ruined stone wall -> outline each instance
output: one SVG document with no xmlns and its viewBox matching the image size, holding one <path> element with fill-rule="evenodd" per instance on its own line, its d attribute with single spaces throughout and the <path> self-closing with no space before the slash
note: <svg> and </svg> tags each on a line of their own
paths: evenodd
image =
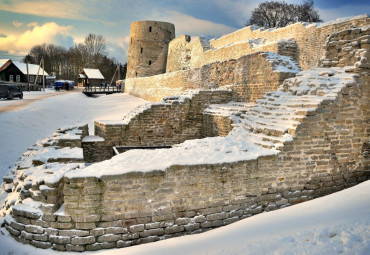
<svg viewBox="0 0 370 255">
<path fill-rule="evenodd" d="M 113 176 L 74 178 L 66 178 L 45 187 L 38 183 L 37 193 L 32 193 L 33 186 L 28 185 L 32 198 L 40 197 L 39 201 L 44 202 L 40 209 L 31 210 L 23 204 L 14 205 L 11 216 L 5 218 L 5 224 L 8 231 L 17 241 L 42 248 L 52 248 L 58 250 L 79 251 L 130 246 L 188 234 L 199 233 L 220 226 L 226 225 L 261 212 L 274 210 L 329 194 L 354 185 L 370 178 L 369 135 L 368 121 L 370 117 L 370 82 L 368 62 L 362 62 L 360 57 L 360 64 L 352 68 L 346 68 L 346 72 L 355 73 L 357 82 L 346 83 L 336 96 L 332 95 L 320 103 L 315 111 L 304 109 L 296 98 L 286 104 L 289 107 L 297 108 L 297 118 L 301 123 L 295 129 L 288 132 L 295 135 L 292 141 L 286 142 L 277 155 L 230 163 L 195 165 L 173 165 L 164 171 L 134 172 Z M 274 101 L 267 107 L 277 106 L 280 93 L 269 93 L 262 105 L 268 101 Z M 335 57 L 342 59 L 341 64 L 352 63 L 352 51 L 348 51 L 348 56 L 331 56 L 326 59 L 334 62 Z M 261 107 L 253 110 L 255 114 L 271 115 L 275 111 Z M 326 70 L 319 73 L 318 82 L 326 75 L 329 81 L 336 71 Z M 310 107 L 310 96 L 302 93 L 302 102 L 309 102 L 305 107 Z M 59 213 L 54 209 L 63 202 L 65 207 L 64 213 Z M 331 84 L 323 84 L 317 94 L 323 93 Z M 355 53 L 369 46 L 361 41 L 361 49 L 356 48 Z M 83 127 L 77 132 L 83 137 L 87 127 Z M 290 86 L 296 86 L 296 80 L 290 80 Z M 362 33 L 356 33 L 358 38 L 362 38 Z M 62 187 L 64 201 L 60 197 Z M 203 106 L 198 102 L 199 110 Z M 275 112 L 276 116 L 282 112 Z M 267 127 L 265 132 L 270 132 Z"/>
<path fill-rule="evenodd" d="M 295 60 L 298 60 L 297 53 L 297 46 L 294 39 L 271 42 L 254 47 L 250 41 L 244 41 L 229 45 L 219 48 L 213 49 L 210 47 L 198 37 L 193 38 L 189 36 L 183 35 L 170 42 L 169 47 L 169 54 L 167 60 L 167 68 L 166 72 L 170 72 L 198 68 L 205 65 L 220 61 L 239 58 L 245 55 L 260 51 L 264 51 L 275 52 L 283 56 L 287 56 L 291 57 Z"/>
<path fill-rule="evenodd" d="M 300 66 L 305 70 L 317 66 L 319 59 L 325 51 L 322 48 L 328 36 L 334 32 L 337 32 L 348 28 L 366 26 L 370 24 L 370 20 L 366 15 L 362 15 L 350 20 L 319 26 L 314 25 L 316 24 L 306 26 L 300 23 L 297 23 L 286 27 L 273 30 L 265 29 L 252 30 L 252 26 L 241 29 L 217 39 L 210 40 L 210 47 L 206 48 L 202 47 L 200 41 L 194 42 L 187 36 L 181 36 L 172 41 L 169 46 L 169 52 L 167 64 L 167 72 L 199 67 L 217 61 L 223 61 L 229 59 L 236 58 L 257 51 L 270 51 L 279 53 L 281 55 L 290 56 L 297 60 Z M 284 49 L 280 45 L 284 45 L 284 40 L 293 38 L 298 47 L 294 49 Z M 252 47 L 251 43 L 256 39 L 262 41 L 260 47 Z"/>
<path fill-rule="evenodd" d="M 215 62 L 195 69 L 180 71 L 149 77 L 130 79 L 126 79 L 126 93 L 146 99 L 146 100 L 158 102 L 164 97 L 178 94 L 187 89 L 207 89 L 218 88 L 224 86 L 230 86 L 234 93 L 233 100 L 238 101 L 253 102 L 260 97 L 267 91 L 276 90 L 282 81 L 287 78 L 294 76 L 294 72 L 274 70 L 277 65 L 288 65 L 284 59 L 277 57 L 275 61 L 269 61 L 267 52 L 256 52 L 242 57 L 221 62 Z"/>
<path fill-rule="evenodd" d="M 213 104 L 226 103 L 232 100 L 232 92 L 225 90 L 211 90 L 207 91 L 201 91 L 190 98 L 179 99 L 175 98 L 169 98 L 162 103 L 154 104 L 135 115 L 127 124 L 113 124 L 95 121 L 95 135 L 103 137 L 107 146 L 115 146 L 119 145 L 132 146 L 160 146 L 177 144 L 192 139 L 203 138 L 203 111 L 208 105 Z"/>
<path fill-rule="evenodd" d="M 230 131 L 231 131 L 233 127 L 232 124 L 232 120 L 228 117 L 230 116 L 225 116 L 216 114 L 208 113 L 204 113 L 203 116 L 203 133 L 205 137 L 223 136 L 227 136 Z"/>
<path fill-rule="evenodd" d="M 335 101 L 324 101 L 315 112 L 310 112 L 296 131 L 296 138 L 284 147 L 281 153 L 276 156 L 260 157 L 254 160 L 213 165 L 173 166 L 164 171 L 154 171 L 146 173 L 133 172 L 117 176 L 106 176 L 99 178 L 74 178 L 65 180 L 65 209 L 67 214 L 72 215 L 71 225 L 80 224 L 88 233 L 89 243 L 77 243 L 78 237 L 66 237 L 68 244 L 74 242 L 81 250 L 93 248 L 92 243 L 97 247 L 102 247 L 108 241 L 110 247 L 120 247 L 155 241 L 185 234 L 198 233 L 216 227 L 228 224 L 264 211 L 269 211 L 305 201 L 341 190 L 366 180 L 370 177 L 368 155 L 363 155 L 363 147 L 368 141 L 368 133 L 366 121 L 370 116 L 367 102 L 370 98 L 368 86 L 363 79 L 360 86 L 352 84 L 342 90 Z"/>
<path fill-rule="evenodd" d="M 325 48 L 326 52 L 320 61 L 320 64 L 325 67 L 333 67 L 354 66 L 369 69 L 370 67 L 368 59 L 370 58 L 370 26 L 365 27 L 357 28 L 342 31 L 333 34 L 328 38 L 327 43 Z"/>
</svg>

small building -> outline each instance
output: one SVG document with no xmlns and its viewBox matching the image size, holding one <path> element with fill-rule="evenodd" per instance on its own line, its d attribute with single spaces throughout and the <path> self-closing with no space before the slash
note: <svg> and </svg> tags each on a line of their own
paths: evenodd
<svg viewBox="0 0 370 255">
<path fill-rule="evenodd" d="M 101 73 L 99 69 L 92 69 L 84 68 L 82 72 L 78 75 L 78 85 L 81 86 L 86 87 L 87 85 L 92 86 L 100 86 L 102 82 L 103 82 L 105 78 L 104 77 Z"/>
<path fill-rule="evenodd" d="M 0 59 L 0 81 L 23 83 L 28 82 L 27 77 L 27 64 L 16 61 L 13 61 L 9 59 Z M 38 65 L 34 64 L 28 64 L 28 68 L 29 80 L 30 83 L 34 83 L 38 72 L 37 84 L 42 84 L 42 76 L 44 75 L 45 78 L 50 75 Z"/>
</svg>

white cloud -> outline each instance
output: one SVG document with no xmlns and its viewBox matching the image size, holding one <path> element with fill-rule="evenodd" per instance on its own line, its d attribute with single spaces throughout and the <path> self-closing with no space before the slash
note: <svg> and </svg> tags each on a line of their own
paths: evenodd
<svg viewBox="0 0 370 255">
<path fill-rule="evenodd" d="M 14 21 L 12 22 L 13 26 L 16 26 L 14 27 L 18 28 L 24 24 L 22 22 Z"/>
<path fill-rule="evenodd" d="M 85 11 L 91 4 L 86 0 L 81 0 L 77 1 L 71 0 L 58 1 L 54 0 L 35 0 L 31 1 L 19 0 L 13 0 L 11 1 L 0 1 L 0 10 L 19 13 L 47 17 L 61 18 L 80 19 L 88 19 L 86 15 L 87 11 Z"/>
<path fill-rule="evenodd" d="M 73 44 L 73 39 L 70 34 L 70 31 L 74 28 L 71 26 L 61 26 L 53 22 L 52 22 L 39 26 L 37 25 L 31 29 L 26 31 L 20 35 L 15 35 L 11 34 L 5 37 L 0 37 L 0 51 L 6 51 L 12 54 L 27 54 L 31 48 L 35 45 L 46 43 L 52 43 L 65 46 L 69 44 Z"/>
<path fill-rule="evenodd" d="M 37 27 L 38 25 L 38 23 L 36 22 L 32 22 L 27 25 L 29 27 Z"/>
</svg>

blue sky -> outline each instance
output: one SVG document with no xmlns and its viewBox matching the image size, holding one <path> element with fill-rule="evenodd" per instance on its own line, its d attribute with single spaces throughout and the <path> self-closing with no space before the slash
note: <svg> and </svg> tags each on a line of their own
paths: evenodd
<svg viewBox="0 0 370 255">
<path fill-rule="evenodd" d="M 171 22 L 176 25 L 176 37 L 182 34 L 219 36 L 240 29 L 249 18 L 252 10 L 258 6 L 264 0 L 151 0 L 27 0 L 0 0 L 0 58 L 6 58 L 21 59 L 16 57 L 27 54 L 33 45 L 45 43 L 53 43 L 68 48 L 75 44 L 83 41 L 84 37 L 90 33 L 101 34 L 109 41 L 108 53 L 122 63 L 126 62 L 129 37 L 130 23 L 137 20 L 155 20 Z M 370 2 L 363 0 L 316 0 L 315 5 L 322 19 L 326 21 L 341 17 L 370 13 Z M 300 3 L 304 0 L 288 0 L 287 3 Z"/>
</svg>

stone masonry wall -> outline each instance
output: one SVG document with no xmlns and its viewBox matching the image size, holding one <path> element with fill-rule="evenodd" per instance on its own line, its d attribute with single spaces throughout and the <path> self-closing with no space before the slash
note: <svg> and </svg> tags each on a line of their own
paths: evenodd
<svg viewBox="0 0 370 255">
<path fill-rule="evenodd" d="M 227 136 L 227 134 L 231 131 L 233 127 L 232 124 L 232 120 L 228 117 L 230 116 L 224 116 L 217 114 L 208 113 L 204 113 L 203 116 L 203 133 L 205 137 L 223 136 Z"/>
<path fill-rule="evenodd" d="M 169 45 L 169 54 L 167 60 L 166 73 L 170 72 L 198 68 L 204 65 L 226 60 L 239 58 L 245 55 L 260 51 L 264 51 L 275 52 L 283 56 L 287 56 L 291 57 L 295 60 L 298 60 L 297 55 L 297 45 L 293 39 L 287 40 L 281 40 L 255 46 L 251 44 L 255 41 L 244 41 L 214 49 L 207 47 L 204 42 L 197 37 L 193 39 L 189 36 L 182 35 L 172 41 Z"/>
<path fill-rule="evenodd" d="M 358 28 L 345 30 L 340 32 L 332 34 L 327 41 L 325 54 L 320 61 L 320 64 L 325 67 L 333 67 L 354 66 L 369 69 L 370 67 L 368 59 L 370 58 L 370 26 Z"/>
<path fill-rule="evenodd" d="M 126 124 L 110 124 L 102 122 L 95 122 L 95 135 L 103 137 L 107 146 L 125 145 L 126 146 L 157 146 L 178 144 L 187 140 L 192 139 L 203 138 L 203 110 L 210 104 L 228 103 L 232 98 L 232 92 L 225 90 L 210 90 L 206 91 L 201 91 L 190 98 L 185 97 L 184 101 L 179 101 L 177 97 L 168 98 L 162 103 L 153 104 L 149 107 L 138 114 Z"/>
<path fill-rule="evenodd" d="M 134 172 L 112 176 L 73 178 L 65 178 L 47 186 L 39 183 L 35 194 L 33 185 L 25 184 L 25 188 L 34 200 L 43 202 L 41 208 L 32 210 L 21 203 L 12 208 L 12 214 L 5 217 L 5 224 L 8 231 L 17 241 L 41 248 L 51 248 L 62 251 L 79 251 L 131 246 L 183 235 L 203 232 L 216 227 L 226 225 L 261 212 L 274 210 L 329 194 L 354 185 L 370 178 L 369 136 L 370 132 L 368 125 L 370 117 L 370 80 L 368 63 L 361 54 L 354 67 L 346 68 L 345 72 L 354 73 L 357 82 L 349 83 L 337 93 L 336 97 L 328 97 L 313 111 L 302 107 L 297 99 L 293 99 L 297 105 L 288 102 L 289 107 L 297 108 L 296 117 L 302 123 L 289 132 L 295 135 L 293 140 L 284 144 L 276 156 L 266 156 L 255 159 L 230 163 L 195 165 L 173 165 L 164 171 Z M 327 55 L 326 60 L 334 62 L 336 57 L 347 60 L 339 63 L 344 65 L 352 63 L 352 52 L 364 53 L 368 44 L 362 42 L 364 29 L 355 36 L 361 38 L 361 47 L 346 52 L 348 56 L 342 56 L 340 50 L 338 56 Z M 260 102 L 262 105 L 271 100 L 276 106 L 279 93 L 268 93 Z M 219 97 L 229 101 L 232 96 L 224 91 L 216 91 L 219 95 L 215 101 L 210 100 L 209 103 L 222 103 Z M 319 80 L 326 76 L 329 81 L 336 71 L 320 71 Z M 167 103 L 157 105 L 177 105 L 182 100 L 174 97 L 167 99 Z M 255 114 L 272 114 L 263 107 L 253 108 Z M 194 106 L 201 114 L 203 102 L 194 100 Z M 76 132 L 83 137 L 86 132 L 86 125 Z M 55 211 L 64 201 L 64 213 Z M 212 91 L 204 93 L 205 98 L 212 98 Z M 284 85 L 297 86 L 296 79 Z M 310 96 L 303 93 L 303 100 L 309 102 Z M 325 90 L 325 83 L 317 87 Z M 350 37 L 352 42 L 356 41 L 354 37 Z M 141 122 L 133 117 L 134 122 Z M 318 95 L 324 91 L 317 90 Z M 350 31 L 343 35 L 351 35 Z"/>
<path fill-rule="evenodd" d="M 215 40 L 211 40 L 212 47 L 219 48 L 242 41 L 257 38 L 261 38 L 270 41 L 277 41 L 281 39 L 294 38 L 298 46 L 298 52 L 299 64 L 303 70 L 305 70 L 317 66 L 319 59 L 325 51 L 322 47 L 330 34 L 354 27 L 369 26 L 370 20 L 367 15 L 363 15 L 350 20 L 321 26 L 317 26 L 313 25 L 305 26 L 300 23 L 298 23 L 271 31 L 262 29 L 252 30 L 250 26 L 239 30 Z"/>
<path fill-rule="evenodd" d="M 6 228 L 16 240 L 42 248 L 51 248 L 63 251 L 79 251 L 131 246 L 187 234 L 199 233 L 219 226 L 226 225 L 264 211 L 269 211 L 305 201 L 355 185 L 370 178 L 369 158 L 365 151 L 368 145 L 369 132 L 367 122 L 370 117 L 369 101 L 370 97 L 369 83 L 362 78 L 358 78 L 358 84 L 350 84 L 341 90 L 336 99 L 323 101 L 317 110 L 309 113 L 297 129 L 294 140 L 286 144 L 277 156 L 260 157 L 255 160 L 209 165 L 172 166 L 165 171 L 135 172 L 114 176 L 76 178 L 70 179 L 64 178 L 64 197 L 65 213 L 43 213 L 13 210 L 13 217 L 6 217 Z"/>
<path fill-rule="evenodd" d="M 81 250 L 108 247 L 121 247 L 155 241 L 186 234 L 202 232 L 212 228 L 228 224 L 264 211 L 269 211 L 305 201 L 349 187 L 366 180 L 370 177 L 369 166 L 369 159 L 362 154 L 363 147 L 368 141 L 368 132 L 366 120 L 370 117 L 368 104 L 370 92 L 363 79 L 361 85 L 353 84 L 343 89 L 335 101 L 324 101 L 315 112 L 310 112 L 296 131 L 296 138 L 284 147 L 281 153 L 276 156 L 260 157 L 256 160 L 210 165 L 184 166 L 172 166 L 164 172 L 156 171 L 145 173 L 134 172 L 117 176 L 106 176 L 99 178 L 81 178 L 65 179 L 65 211 L 67 215 L 73 215 L 70 221 L 71 228 L 77 227 L 84 230 L 85 238 L 65 236 L 65 247 L 77 247 Z M 58 236 L 64 233 L 60 230 Z"/>
<path fill-rule="evenodd" d="M 269 55 L 265 52 L 256 52 L 242 57 L 221 62 L 215 62 L 195 69 L 180 71 L 158 75 L 151 77 L 126 79 L 126 93 L 143 98 L 150 101 L 159 101 L 164 97 L 178 94 L 187 89 L 209 89 L 229 86 L 233 91 L 233 100 L 238 101 L 253 102 L 268 91 L 276 90 L 281 82 L 285 79 L 294 76 L 294 72 L 281 71 L 275 70 L 275 66 L 283 65 L 285 60 L 278 58 L 276 62 L 267 60 Z"/>
</svg>

